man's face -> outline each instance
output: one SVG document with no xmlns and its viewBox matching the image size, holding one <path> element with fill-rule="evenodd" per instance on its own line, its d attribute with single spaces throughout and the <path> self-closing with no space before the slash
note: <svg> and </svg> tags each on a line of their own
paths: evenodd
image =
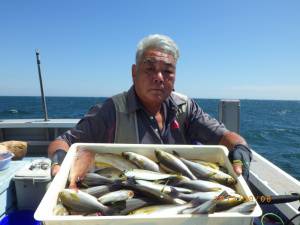
<svg viewBox="0 0 300 225">
<path fill-rule="evenodd" d="M 150 49 L 145 52 L 141 59 L 138 63 L 138 65 L 133 65 L 132 70 L 132 75 L 136 93 L 146 107 L 155 104 L 155 105 L 160 104 L 170 95 L 173 89 L 175 80 L 176 70 L 176 64 L 175 60 L 173 56 L 167 53 L 154 49 Z"/>
</svg>

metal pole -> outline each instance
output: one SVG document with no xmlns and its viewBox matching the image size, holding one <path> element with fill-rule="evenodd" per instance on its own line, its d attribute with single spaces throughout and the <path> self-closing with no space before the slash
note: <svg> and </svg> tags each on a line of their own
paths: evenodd
<svg viewBox="0 0 300 225">
<path fill-rule="evenodd" d="M 44 120 L 47 121 L 48 121 L 48 115 L 47 110 L 46 101 L 43 88 L 43 84 L 42 79 L 40 65 L 39 52 L 40 51 L 36 50 L 36 56 L 37 62 L 38 72 L 40 85 L 41 93 L 42 103 L 44 114 Z"/>
</svg>

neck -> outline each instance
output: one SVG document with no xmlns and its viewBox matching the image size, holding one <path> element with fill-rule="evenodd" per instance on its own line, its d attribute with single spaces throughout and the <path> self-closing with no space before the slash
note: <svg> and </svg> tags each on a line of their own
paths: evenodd
<svg viewBox="0 0 300 225">
<path fill-rule="evenodd" d="M 154 116 L 158 113 L 160 112 L 161 108 L 161 104 L 157 105 L 151 104 L 153 105 L 149 105 L 143 104 L 145 108 L 150 115 Z"/>
</svg>

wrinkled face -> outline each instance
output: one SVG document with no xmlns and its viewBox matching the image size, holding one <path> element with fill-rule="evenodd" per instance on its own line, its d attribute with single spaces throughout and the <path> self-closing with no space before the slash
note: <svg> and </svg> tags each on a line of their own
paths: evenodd
<svg viewBox="0 0 300 225">
<path fill-rule="evenodd" d="M 143 56 L 138 63 L 138 65 L 133 65 L 132 70 L 132 75 L 136 93 L 142 102 L 145 106 L 158 105 L 162 103 L 171 93 L 173 89 L 175 80 L 176 70 L 176 62 L 173 56 L 169 54 L 156 49 L 150 49 L 145 51 Z"/>
</svg>

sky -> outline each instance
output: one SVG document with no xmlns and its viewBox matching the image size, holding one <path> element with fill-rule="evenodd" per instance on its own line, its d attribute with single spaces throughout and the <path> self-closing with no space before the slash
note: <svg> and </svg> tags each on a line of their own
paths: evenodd
<svg viewBox="0 0 300 225">
<path fill-rule="evenodd" d="M 37 1 L 31 0 L 2 0 L 0 4 L 0 96 L 40 96 L 40 91 L 35 54 L 35 49 L 39 49 L 45 96 L 80 96 L 107 97 L 129 89 L 132 84 L 131 67 L 134 62 L 137 43 L 145 36 L 156 33 L 168 35 L 179 45 L 180 57 L 177 66 L 175 90 L 194 98 L 266 99 L 300 100 L 300 1 L 258 0 L 245 1 L 231 0 L 182 1 L 178 0 L 118 0 L 90 0 L 86 1 L 66 0 Z"/>
</svg>

